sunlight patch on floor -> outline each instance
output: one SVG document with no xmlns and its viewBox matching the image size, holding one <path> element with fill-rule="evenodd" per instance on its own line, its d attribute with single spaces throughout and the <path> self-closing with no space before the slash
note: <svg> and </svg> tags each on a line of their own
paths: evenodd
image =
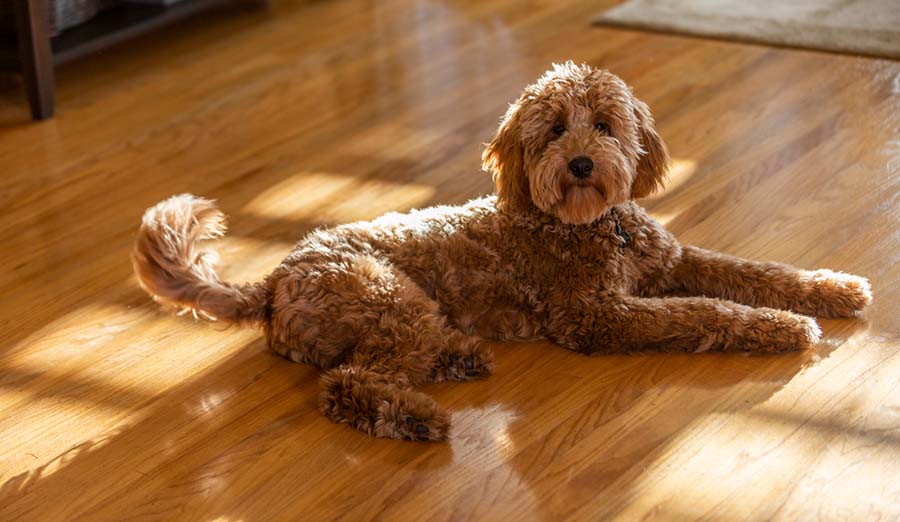
<svg viewBox="0 0 900 522">
<path fill-rule="evenodd" d="M 822 420 L 831 427 L 824 427 L 806 417 L 766 417 L 750 411 L 736 415 L 717 413 L 704 418 L 683 431 L 631 487 L 632 501 L 618 515 L 621 520 L 636 520 L 649 511 L 659 514 L 675 513 L 697 518 L 727 519 L 746 517 L 748 513 L 730 513 L 727 501 L 718 507 L 708 503 L 709 499 L 740 498 L 743 505 L 763 505 L 776 498 L 779 504 L 795 504 L 786 500 L 794 495 L 801 500 L 812 495 L 823 500 L 817 507 L 829 520 L 836 515 L 828 506 L 858 506 L 859 510 L 842 518 L 863 519 L 873 503 L 885 503 L 898 494 L 893 478 L 900 474 L 900 447 L 885 441 L 879 442 L 843 427 L 852 425 L 854 418 L 842 419 L 838 416 Z M 804 519 L 804 512 L 783 515 L 786 520 Z M 872 451 L 882 457 L 874 460 L 857 459 L 856 455 L 871 455 Z M 787 481 L 796 484 L 796 490 L 785 490 L 780 486 Z M 770 513 L 761 513 L 752 518 L 769 519 Z M 741 485 L 754 482 L 755 487 L 749 490 Z M 798 462 L 808 463 L 809 468 L 798 466 Z M 889 509 L 884 504 L 879 510 Z"/>
<path fill-rule="evenodd" d="M 888 499 L 897 498 L 900 491 L 892 477 L 900 476 L 900 434 L 896 433 L 900 412 L 900 399 L 895 392 L 898 356 L 884 357 L 893 348 L 860 333 L 839 348 L 842 353 L 834 353 L 801 371 L 763 402 L 734 412 L 730 406 L 689 423 L 644 465 L 633 470 L 634 480 L 628 485 L 627 500 L 616 514 L 622 520 L 640 519 L 645 513 L 693 518 L 772 518 L 773 512 L 731 512 L 728 500 L 740 498 L 740 505 L 797 505 L 788 498 L 822 498 L 818 511 L 827 519 L 836 518 L 838 506 L 858 506 L 857 511 L 841 514 L 841 518 L 862 520 L 874 505 L 878 511 L 889 511 Z M 808 513 L 777 513 L 783 520 L 805 519 Z M 797 486 L 787 491 L 781 486 L 788 482 Z M 711 505 L 708 499 L 717 499 L 718 504 Z M 745 485 L 752 483 L 757 485 L 749 490 Z M 882 458 L 872 459 L 873 452 Z M 859 357 L 861 351 L 869 357 Z"/>
<path fill-rule="evenodd" d="M 18 342 L 0 358 L 0 362 L 6 366 L 27 365 L 39 368 L 38 363 L 48 369 L 63 363 L 71 363 L 74 357 L 88 353 L 107 343 L 133 326 L 145 313 L 138 309 L 130 310 L 115 304 L 87 303 L 67 314 L 54 320 Z"/>
<path fill-rule="evenodd" d="M 671 161 L 669 171 L 663 189 L 646 199 L 649 201 L 659 199 L 665 195 L 674 192 L 687 182 L 697 171 L 697 161 L 686 158 L 675 158 Z"/>
<path fill-rule="evenodd" d="M 664 226 L 668 225 L 672 220 L 676 218 L 679 214 L 678 212 L 649 212 L 652 218 L 653 218 Z"/>
<path fill-rule="evenodd" d="M 529 489 L 527 484 L 513 464 L 513 458 L 519 450 L 509 432 L 509 425 L 518 419 L 519 415 L 516 411 L 501 404 L 492 404 L 480 407 L 465 407 L 452 412 L 452 423 L 453 427 L 448 443 L 452 449 L 453 459 L 456 465 L 453 469 L 455 488 L 459 489 L 459 494 L 470 493 L 474 496 L 482 496 L 492 489 L 489 485 L 471 481 L 475 476 L 484 481 L 484 470 L 492 470 L 489 477 L 528 494 L 517 495 L 515 499 L 516 505 L 533 512 L 540 512 L 540 501 Z M 415 512 L 402 510 L 393 514 L 398 520 L 415 517 L 428 519 L 444 517 L 441 512 Z M 497 497 L 492 503 L 495 509 L 507 500 Z M 406 504 L 408 510 L 413 508 L 412 504 Z"/>
<path fill-rule="evenodd" d="M 45 477 L 65 462 L 42 468 L 63 448 L 77 448 L 109 433 L 125 423 L 138 423 L 146 414 L 148 406 L 171 390 L 194 380 L 211 366 L 230 356 L 258 338 L 259 333 L 252 330 L 216 332 L 209 327 L 164 314 L 150 315 L 147 307 L 129 308 L 114 304 L 93 303 L 85 305 L 43 327 L 16 344 L 0 361 L 0 375 L 4 376 L 0 397 L 0 440 L 11 441 L 0 449 L 1 474 L 6 477 L 37 469 Z M 202 397 L 186 396 L 193 414 L 199 416 L 214 409 L 235 390 L 219 386 Z"/>
<path fill-rule="evenodd" d="M 286 256 L 291 252 L 295 243 L 307 230 L 301 228 L 295 231 L 284 232 L 284 239 L 256 238 L 244 236 L 228 235 L 221 239 L 207 244 L 207 247 L 218 252 L 221 261 L 216 265 L 217 272 L 222 280 L 234 283 L 255 282 L 260 281 L 282 262 Z M 234 221 L 240 221 L 239 215 Z"/>
<path fill-rule="evenodd" d="M 650 215 L 665 227 L 685 209 L 681 206 L 674 208 L 663 201 L 667 195 L 672 194 L 686 183 L 697 172 L 697 161 L 685 158 L 674 158 L 671 163 L 667 179 L 662 189 L 658 192 L 650 196 L 639 201 L 639 205 L 645 202 L 650 206 L 649 211 Z M 657 202 L 656 206 L 653 202 Z"/>
<path fill-rule="evenodd" d="M 501 405 L 493 405 L 485 407 L 468 407 L 453 412 L 453 425 L 457 434 L 475 434 L 463 436 L 450 436 L 450 442 L 456 455 L 461 455 L 469 452 L 476 448 L 488 443 L 492 447 L 491 460 L 499 464 L 507 460 L 509 456 L 515 453 L 516 449 L 509 435 L 509 425 L 519 417 L 514 411 Z"/>
<path fill-rule="evenodd" d="M 5 481 L 2 486 L 3 493 L 19 493 L 30 490 L 34 486 L 55 473 L 63 469 L 74 461 L 101 448 L 113 440 L 118 435 L 122 428 L 111 430 L 103 434 L 96 435 L 68 448 L 64 452 L 52 455 L 53 448 L 42 450 L 36 447 L 30 447 L 27 452 L 20 455 L 4 456 L 0 461 L 3 465 L 0 469 L 0 476 Z"/>
<path fill-rule="evenodd" d="M 126 308 L 119 305 L 101 304 L 87 304 L 49 324 L 18 343 L 0 362 L 0 367 L 40 383 L 44 389 L 55 383 L 61 387 L 74 386 L 74 396 L 106 391 L 151 396 L 183 382 L 210 363 L 209 356 L 214 354 L 218 358 L 229 353 L 229 348 L 243 346 L 260 335 L 252 330 L 214 331 L 226 326 L 208 325 L 164 311 L 148 313 L 148 308 Z M 142 326 L 140 335 L 131 334 L 137 326 Z"/>
<path fill-rule="evenodd" d="M 789 475 L 796 467 L 796 460 L 810 460 L 814 455 L 809 445 L 797 444 L 779 449 L 793 454 L 791 459 L 765 458 L 772 450 L 772 441 L 789 438 L 795 427 L 786 424 L 778 425 L 762 420 L 716 413 L 701 419 L 685 428 L 647 468 L 642 470 L 640 478 L 631 485 L 631 501 L 617 516 L 623 520 L 635 520 L 649 512 L 670 512 L 699 517 L 709 516 L 708 512 L 712 507 L 703 502 L 709 498 L 724 499 L 739 493 L 748 504 L 751 497 L 759 497 L 760 501 L 778 494 L 762 483 L 752 491 L 740 491 L 738 485 L 757 476 Z"/>
<path fill-rule="evenodd" d="M 368 179 L 356 176 L 324 173 L 300 173 L 292 176 L 260 193 L 242 208 L 243 212 L 267 218 L 306 220 L 336 224 L 374 218 L 387 211 L 413 208 L 424 205 L 435 195 L 434 186 L 409 182 L 400 183 L 382 179 Z"/>
</svg>

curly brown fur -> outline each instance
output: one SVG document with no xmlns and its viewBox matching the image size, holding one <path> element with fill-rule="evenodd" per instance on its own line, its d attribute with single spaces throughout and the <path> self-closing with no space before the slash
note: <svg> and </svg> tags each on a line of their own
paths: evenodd
<svg viewBox="0 0 900 522">
<path fill-rule="evenodd" d="M 567 63 L 548 71 L 511 106 L 484 155 L 484 165 L 495 177 L 498 194 L 455 207 L 435 207 L 311 232 L 262 283 L 240 286 L 219 281 L 213 270 L 213 255 L 196 247 L 199 241 L 222 234 L 222 217 L 209 201 L 188 195 L 176 196 L 146 211 L 132 258 L 141 285 L 159 300 L 228 323 L 260 324 L 272 349 L 286 358 L 322 368 L 320 409 L 327 417 L 380 437 L 422 440 L 446 439 L 450 416 L 430 397 L 414 389 L 425 382 L 476 379 L 492 372 L 492 354 L 481 341 L 544 338 L 588 355 L 651 349 L 696 351 L 713 350 L 783 351 L 807 348 L 820 338 L 816 321 L 801 314 L 843 318 L 859 313 L 872 299 L 866 279 L 826 270 L 804 271 L 783 264 L 749 261 L 681 244 L 631 200 L 655 191 L 665 178 L 668 155 L 647 108 L 620 79 L 609 72 Z"/>
</svg>

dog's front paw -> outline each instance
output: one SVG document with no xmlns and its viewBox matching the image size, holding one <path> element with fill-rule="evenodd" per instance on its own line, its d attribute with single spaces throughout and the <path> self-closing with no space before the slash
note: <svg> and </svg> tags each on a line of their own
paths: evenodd
<svg viewBox="0 0 900 522">
<path fill-rule="evenodd" d="M 871 285 L 867 279 L 859 276 L 824 269 L 811 272 L 811 281 L 812 289 L 808 299 L 815 314 L 820 317 L 832 318 L 845 317 L 852 317 L 859 314 L 864 308 L 872 302 Z"/>
<path fill-rule="evenodd" d="M 426 441 L 441 441 L 446 440 L 450 424 L 448 414 L 439 407 L 434 400 L 422 393 L 408 390 L 404 390 L 391 400 L 384 403 L 379 410 L 379 414 L 375 426 L 376 435 L 381 437 L 407 440 Z"/>
<path fill-rule="evenodd" d="M 770 352 L 781 352 L 808 349 L 820 340 L 821 331 L 816 321 L 812 318 L 781 310 L 767 309 L 756 309 L 744 329 L 742 337 L 742 348 L 753 351 Z"/>
</svg>

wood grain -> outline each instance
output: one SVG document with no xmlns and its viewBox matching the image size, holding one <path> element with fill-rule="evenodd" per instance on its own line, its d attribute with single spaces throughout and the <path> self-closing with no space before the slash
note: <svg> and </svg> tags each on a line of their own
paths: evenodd
<svg viewBox="0 0 900 522">
<path fill-rule="evenodd" d="M 225 11 L 208 16 L 202 24 L 185 23 L 59 69 L 58 117 L 31 125 L 15 84 L 0 83 L 0 367 L 0 520 L 7 520 L 564 520 L 894 520 L 900 518 L 900 267 L 900 63 L 593 27 L 588 22 L 604 2 L 565 0 L 551 2 L 399 0 L 335 2 L 275 2 L 268 13 Z M 268 273 L 300 235 L 317 226 L 439 203 L 458 203 L 491 190 L 490 179 L 479 170 L 480 150 L 509 101 L 552 62 L 571 58 L 612 69 L 650 104 L 677 164 L 669 188 L 645 205 L 684 241 L 733 254 L 864 274 L 874 283 L 875 303 L 861 320 L 823 321 L 825 341 L 808 353 L 761 357 L 715 354 L 581 357 L 544 343 L 497 345 L 497 374 L 483 382 L 432 386 L 428 391 L 454 411 L 451 442 L 439 446 L 376 440 L 328 422 L 315 411 L 315 372 L 268 354 L 258 332 L 218 328 L 161 313 L 135 285 L 127 255 L 142 210 L 172 193 L 191 192 L 217 198 L 233 226 L 220 248 L 229 280 L 251 280 Z"/>
</svg>

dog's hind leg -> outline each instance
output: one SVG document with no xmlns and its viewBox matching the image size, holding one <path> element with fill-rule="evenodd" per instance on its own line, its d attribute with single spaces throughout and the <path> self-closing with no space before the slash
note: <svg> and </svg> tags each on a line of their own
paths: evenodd
<svg viewBox="0 0 900 522">
<path fill-rule="evenodd" d="M 417 385 L 444 379 L 469 379 L 489 372 L 492 359 L 489 352 L 473 339 L 448 325 L 438 305 L 409 277 L 386 259 L 370 255 L 348 255 L 339 262 L 324 266 L 312 264 L 298 271 L 298 276 L 284 282 L 276 292 L 272 325 L 268 336 L 273 349 L 297 361 L 310 363 L 326 370 L 321 379 L 323 390 L 319 403 L 321 412 L 334 421 L 349 424 L 366 433 L 382 437 L 421 440 L 444 440 L 449 426 L 449 416 L 431 397 L 411 389 Z M 303 274 L 318 270 L 315 279 Z"/>
<path fill-rule="evenodd" d="M 370 435 L 386 438 L 427 441 L 445 440 L 449 426 L 449 415 L 428 395 L 412 390 L 408 381 L 402 374 L 385 373 L 384 369 L 375 369 L 353 364 L 349 364 L 327 371 L 321 378 L 322 391 L 319 401 L 319 408 L 321 412 L 335 422 L 346 423 Z"/>
<path fill-rule="evenodd" d="M 411 388 L 417 385 L 432 381 L 434 369 L 448 345 L 447 335 L 454 332 L 445 323 L 436 303 L 425 295 L 423 291 L 400 270 L 390 269 L 390 275 L 383 273 L 388 267 L 380 262 L 382 280 L 390 283 L 377 285 L 382 297 L 371 306 L 380 310 L 377 314 L 361 315 L 356 323 L 357 341 L 344 364 L 325 373 L 321 380 L 323 390 L 319 403 L 320 411 L 334 421 L 349 424 L 366 433 L 380 437 L 415 440 L 445 440 L 449 426 L 449 415 L 429 396 Z"/>
</svg>

